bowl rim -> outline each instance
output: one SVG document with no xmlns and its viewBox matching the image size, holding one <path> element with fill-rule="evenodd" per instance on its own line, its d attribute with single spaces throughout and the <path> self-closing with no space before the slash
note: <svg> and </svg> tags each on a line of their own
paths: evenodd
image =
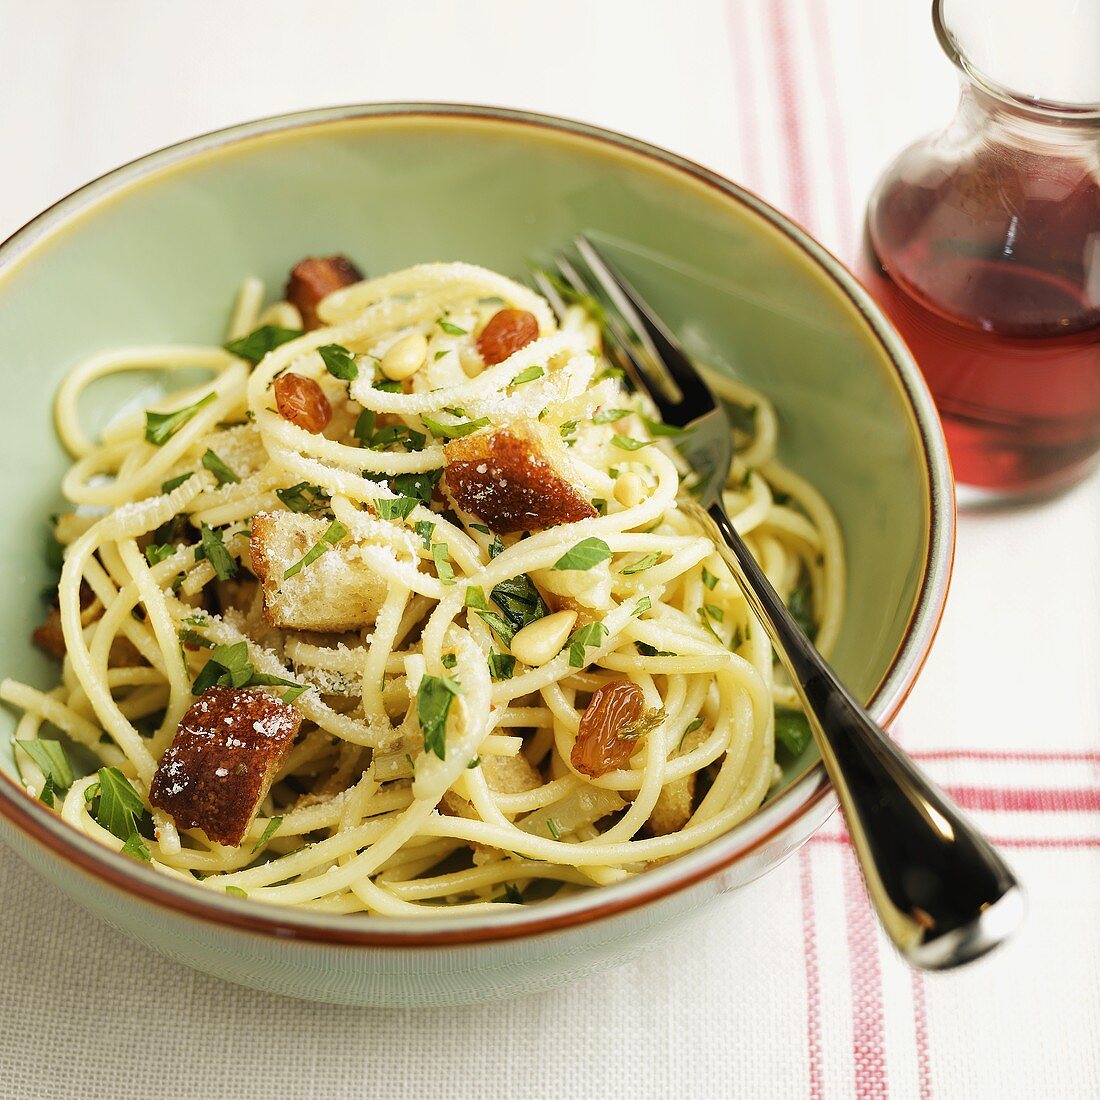
<svg viewBox="0 0 1100 1100">
<path fill-rule="evenodd" d="M 640 139 L 589 123 L 532 111 L 466 103 L 405 101 L 347 105 L 290 112 L 232 125 L 165 146 L 113 169 L 62 197 L 0 243 L 0 281 L 36 246 L 139 182 L 257 139 L 286 137 L 305 129 L 390 119 L 477 122 L 487 126 L 536 128 L 556 137 L 603 147 L 606 153 L 649 161 L 686 185 L 701 184 L 763 219 L 802 252 L 859 313 L 890 364 L 912 420 L 924 464 L 928 517 L 925 560 L 917 595 L 901 641 L 867 706 L 883 725 L 892 722 L 923 667 L 942 618 L 953 565 L 955 542 L 955 491 L 943 431 L 930 394 L 910 350 L 855 275 L 809 233 L 750 190 L 685 157 Z M 225 897 L 163 875 L 84 836 L 34 799 L 7 773 L 0 770 L 0 814 L 18 831 L 83 874 L 171 912 L 251 934 L 331 945 L 401 948 L 473 945 L 528 937 L 593 923 L 678 893 L 718 873 L 767 844 L 818 808 L 818 828 L 837 804 L 820 760 L 785 792 L 726 833 L 695 850 L 635 878 L 497 917 L 442 915 L 428 920 L 326 914 Z"/>
</svg>

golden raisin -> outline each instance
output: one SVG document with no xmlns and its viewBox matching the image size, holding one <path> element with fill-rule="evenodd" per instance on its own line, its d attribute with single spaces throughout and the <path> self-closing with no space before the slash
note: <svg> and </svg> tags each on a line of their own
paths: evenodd
<svg viewBox="0 0 1100 1100">
<path fill-rule="evenodd" d="M 571 752 L 571 762 L 574 769 L 593 778 L 598 778 L 613 770 L 625 768 L 637 747 L 637 738 L 623 735 L 629 733 L 642 717 L 644 706 L 644 694 L 636 684 L 624 679 L 607 684 L 594 693 L 580 721 L 578 733 Z"/>
<path fill-rule="evenodd" d="M 292 372 L 288 372 L 279 376 L 274 383 L 274 393 L 279 414 L 285 419 L 312 433 L 320 433 L 330 421 L 332 413 L 331 406 L 319 384 L 313 380 Z"/>
<path fill-rule="evenodd" d="M 477 339 L 477 348 L 486 364 L 491 366 L 502 362 L 523 347 L 535 340 L 539 333 L 537 320 L 533 314 L 525 310 L 505 309 L 496 313 L 489 321 Z"/>
</svg>

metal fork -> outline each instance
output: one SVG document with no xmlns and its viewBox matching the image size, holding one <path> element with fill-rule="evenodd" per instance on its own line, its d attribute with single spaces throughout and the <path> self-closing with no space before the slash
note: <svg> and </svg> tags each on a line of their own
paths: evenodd
<svg viewBox="0 0 1100 1100">
<path fill-rule="evenodd" d="M 721 499 L 734 455 L 730 427 L 721 406 L 676 339 L 620 273 L 583 235 L 574 245 L 603 294 L 596 298 L 588 281 L 563 253 L 555 258 L 562 280 L 578 294 L 594 297 L 604 306 L 608 349 L 626 369 L 635 385 L 649 396 L 666 424 L 686 430 L 676 444 L 701 481 L 681 503 L 713 536 L 798 691 L 825 766 L 842 807 L 872 902 L 885 930 L 902 956 L 915 968 L 947 969 L 978 958 L 1008 938 L 1023 918 L 1025 903 L 1022 887 L 1002 858 L 965 816 L 891 740 L 841 682 L 791 616 L 727 516 Z M 534 280 L 560 316 L 566 305 L 549 279 L 540 272 Z"/>
</svg>

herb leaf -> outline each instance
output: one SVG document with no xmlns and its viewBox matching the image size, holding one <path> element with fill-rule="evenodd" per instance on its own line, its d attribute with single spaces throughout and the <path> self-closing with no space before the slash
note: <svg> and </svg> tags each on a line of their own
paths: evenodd
<svg viewBox="0 0 1100 1100">
<path fill-rule="evenodd" d="M 523 370 L 512 379 L 511 386 L 518 386 L 532 381 L 542 377 L 545 373 L 544 369 L 540 366 L 534 365 Z"/>
<path fill-rule="evenodd" d="M 468 331 L 440 317 L 437 322 L 438 326 L 447 334 L 457 336 L 467 335 Z"/>
<path fill-rule="evenodd" d="M 377 513 L 380 518 L 392 520 L 401 520 L 406 519 L 419 502 L 414 498 L 405 496 L 395 498 L 389 499 L 378 499 L 373 502 Z"/>
<path fill-rule="evenodd" d="M 569 667 L 582 668 L 586 665 L 585 649 L 589 646 L 598 646 L 608 633 L 606 626 L 601 621 L 595 621 L 582 627 L 573 634 L 569 644 Z"/>
<path fill-rule="evenodd" d="M 504 645 L 509 646 L 516 632 L 508 621 L 494 611 L 475 609 L 476 612 L 493 631 Z"/>
<path fill-rule="evenodd" d="M 398 495 L 410 497 L 426 505 L 430 502 L 435 488 L 441 477 L 444 470 L 439 469 L 418 473 L 407 473 L 396 475 L 390 479 L 391 489 Z"/>
<path fill-rule="evenodd" d="M 276 489 L 275 493 L 279 500 L 292 512 L 303 513 L 323 512 L 329 507 L 330 499 L 319 486 L 303 481 L 287 488 Z"/>
<path fill-rule="evenodd" d="M 655 565 L 661 557 L 661 553 L 656 551 L 650 553 L 619 570 L 621 575 L 630 575 L 638 573 L 648 569 Z"/>
<path fill-rule="evenodd" d="M 162 446 L 203 407 L 215 399 L 216 393 L 212 391 L 191 405 L 171 413 L 146 412 L 145 440 L 156 446 Z"/>
<path fill-rule="evenodd" d="M 487 602 L 482 588 L 475 585 L 470 585 L 467 589 L 464 603 L 467 608 L 472 608 L 476 610 L 489 610 L 489 606 Z"/>
<path fill-rule="evenodd" d="M 589 537 L 577 544 L 559 559 L 551 568 L 555 570 L 587 570 L 611 557 L 611 552 L 606 542 L 596 537 Z"/>
<path fill-rule="evenodd" d="M 173 554 L 177 548 L 175 545 L 167 544 L 160 544 L 153 543 L 145 547 L 144 554 L 150 566 L 155 565 L 165 560 Z"/>
<path fill-rule="evenodd" d="M 27 740 L 16 740 L 15 744 L 25 751 L 56 789 L 67 789 L 73 783 L 74 775 L 63 747 L 59 741 L 47 739 L 29 739 Z"/>
<path fill-rule="evenodd" d="M 708 590 L 713 590 L 716 586 L 718 582 L 718 578 L 707 570 L 704 565 L 701 572 L 702 581 Z"/>
<path fill-rule="evenodd" d="M 322 345 L 317 349 L 329 373 L 334 377 L 343 381 L 352 381 L 358 378 L 359 372 L 358 367 L 354 359 L 347 349 L 337 344 Z"/>
<path fill-rule="evenodd" d="M 669 425 L 659 420 L 654 420 L 639 413 L 641 419 L 651 436 L 669 436 L 674 437 L 683 435 L 687 433 L 687 429 L 682 428 Z"/>
<path fill-rule="evenodd" d="M 138 833 L 137 824 L 145 809 L 143 801 L 123 774 L 116 767 L 100 767 L 98 774 L 98 803 L 94 815 L 96 821 L 115 836 L 129 845 L 132 837 Z"/>
<path fill-rule="evenodd" d="M 200 527 L 202 549 L 205 557 L 214 569 L 218 579 L 223 581 L 227 580 L 237 572 L 238 564 L 228 552 L 220 534 L 203 522 Z"/>
<path fill-rule="evenodd" d="M 513 655 L 493 652 L 489 656 L 488 661 L 490 672 L 493 679 L 502 680 L 511 678 L 515 670 L 516 659 Z"/>
<path fill-rule="evenodd" d="M 812 608 L 812 594 L 810 582 L 807 578 L 793 591 L 788 601 L 788 609 L 795 622 L 811 641 L 815 638 L 817 630 Z"/>
<path fill-rule="evenodd" d="M 625 409 L 616 409 L 612 408 L 599 411 L 591 418 L 593 424 L 600 425 L 614 422 L 632 414 L 633 410 Z"/>
<path fill-rule="evenodd" d="M 229 352 L 255 364 L 261 361 L 268 352 L 285 343 L 297 338 L 303 334 L 302 330 L 285 328 L 272 325 L 264 325 L 245 336 L 222 345 Z"/>
<path fill-rule="evenodd" d="M 514 632 L 549 614 L 549 609 L 531 580 L 525 573 L 518 576 L 504 580 L 494 587 L 490 594 L 492 599 L 500 608 Z"/>
<path fill-rule="evenodd" d="M 442 761 L 446 756 L 446 722 L 454 697 L 463 692 L 457 680 L 444 676 L 439 677 L 427 675 L 422 678 L 417 694 L 417 717 L 424 736 L 424 751 L 434 753 Z"/>
<path fill-rule="evenodd" d="M 275 834 L 282 823 L 283 819 L 281 815 L 271 817 L 257 843 L 251 851 L 254 853 L 264 846 L 271 837 Z"/>
<path fill-rule="evenodd" d="M 435 528 L 435 524 L 425 520 L 414 522 L 414 530 L 424 543 L 425 549 L 431 550 L 432 538 Z"/>
<path fill-rule="evenodd" d="M 433 435 L 437 438 L 447 438 L 452 439 L 466 436 L 489 424 L 489 418 L 483 417 L 455 424 L 444 424 L 422 413 L 421 420 Z"/>
<path fill-rule="evenodd" d="M 202 466 L 214 474 L 219 486 L 227 484 L 240 482 L 239 476 L 231 469 L 225 463 L 213 450 L 208 448 L 202 458 Z"/>
<path fill-rule="evenodd" d="M 184 483 L 192 476 L 192 472 L 188 472 L 169 479 L 162 483 L 161 489 L 162 493 L 166 495 Z"/>
<path fill-rule="evenodd" d="M 780 747 L 793 758 L 797 758 L 809 744 L 812 739 L 812 732 L 806 715 L 799 711 L 777 708 L 775 712 L 775 735 L 777 747 Z"/>
<path fill-rule="evenodd" d="M 445 586 L 455 585 L 455 574 L 449 559 L 449 546 L 445 543 L 434 543 L 431 547 L 432 556 L 435 563 L 439 581 Z"/>
<path fill-rule="evenodd" d="M 616 434 L 612 438 L 611 443 L 615 446 L 623 450 L 630 451 L 634 451 L 650 445 L 652 441 L 644 441 Z"/>
<path fill-rule="evenodd" d="M 347 534 L 347 528 L 338 520 L 333 520 L 318 542 L 297 562 L 284 571 L 283 579 L 289 579 L 311 564 L 344 538 Z"/>
</svg>

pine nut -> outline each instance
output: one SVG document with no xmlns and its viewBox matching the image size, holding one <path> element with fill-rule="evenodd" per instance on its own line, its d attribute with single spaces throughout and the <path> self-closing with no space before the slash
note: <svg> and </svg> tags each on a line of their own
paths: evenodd
<svg viewBox="0 0 1100 1100">
<path fill-rule="evenodd" d="M 629 471 L 620 474 L 616 481 L 614 489 L 614 498 L 625 507 L 630 508 L 636 506 L 646 499 L 645 484 L 639 475 Z"/>
<path fill-rule="evenodd" d="M 464 373 L 469 378 L 476 378 L 485 368 L 485 362 L 475 347 L 467 345 L 460 348 L 459 353 L 460 363 Z"/>
<path fill-rule="evenodd" d="M 381 362 L 381 371 L 388 379 L 399 381 L 410 377 L 418 371 L 424 363 L 427 350 L 427 341 L 424 335 L 418 332 L 413 332 L 399 340 L 386 351 Z"/>
<path fill-rule="evenodd" d="M 513 638 L 509 648 L 517 659 L 530 666 L 541 666 L 558 654 L 568 638 L 577 620 L 577 611 L 565 610 L 541 618 L 518 631 Z"/>
</svg>

